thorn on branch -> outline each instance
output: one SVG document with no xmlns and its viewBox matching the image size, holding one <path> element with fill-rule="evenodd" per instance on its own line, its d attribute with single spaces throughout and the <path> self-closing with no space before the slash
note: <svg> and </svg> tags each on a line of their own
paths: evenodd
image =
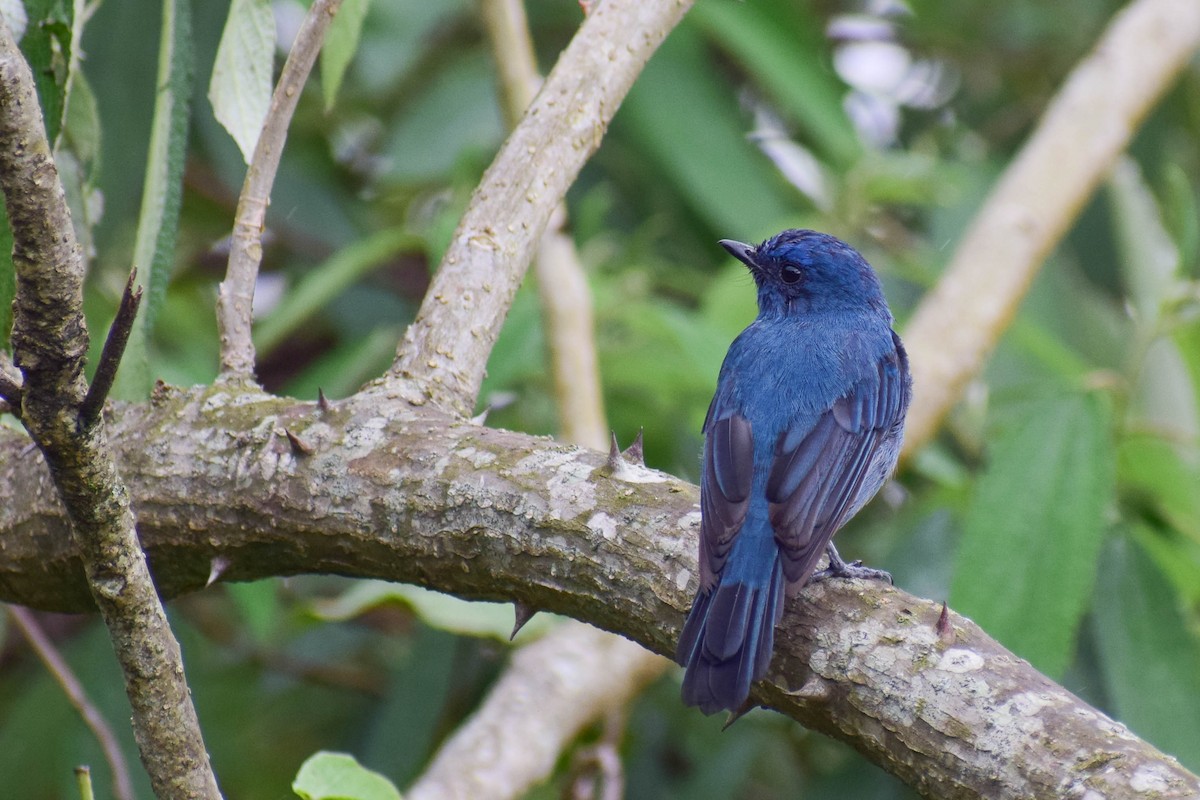
<svg viewBox="0 0 1200 800">
<path fill-rule="evenodd" d="M 606 464 L 606 468 L 607 474 L 611 475 L 619 472 L 624 465 L 624 462 L 615 431 L 610 431 L 610 447 Z"/>
<path fill-rule="evenodd" d="M 638 466 L 645 466 L 644 447 L 644 428 L 640 428 L 633 442 L 622 454 L 626 461 Z"/>
<path fill-rule="evenodd" d="M 96 373 L 80 408 L 79 421 L 82 428 L 86 429 L 92 427 L 98 419 L 116 376 L 142 297 L 142 287 L 134 287 L 137 271 L 134 267 L 130 273 L 117 313 L 109 330 L 100 358 Z"/>
<path fill-rule="evenodd" d="M 945 645 L 953 644 L 955 640 L 955 634 L 952 623 L 950 621 L 947 604 L 943 600 L 941 611 L 936 624 L 936 630 L 940 642 Z"/>
<path fill-rule="evenodd" d="M 726 731 L 737 721 L 750 711 L 754 709 L 757 705 L 752 699 L 747 699 L 743 705 L 735 711 L 730 711 L 722 727 L 722 732 Z"/>
<path fill-rule="evenodd" d="M 491 404 L 482 410 L 478 415 L 470 418 L 470 423 L 474 425 L 481 426 L 485 425 L 487 417 L 492 409 Z"/>
<path fill-rule="evenodd" d="M 318 388 L 317 407 L 321 413 L 328 413 L 331 409 L 331 405 L 323 391 L 319 386 Z"/>
<path fill-rule="evenodd" d="M 210 560 L 210 572 L 205 585 L 205 588 L 212 586 L 228 569 L 231 564 L 230 560 L 224 556 L 216 556 Z"/>
<path fill-rule="evenodd" d="M 292 450 L 293 454 L 299 457 L 311 455 L 314 451 L 314 447 L 289 429 L 285 428 L 284 431 Z"/>
<path fill-rule="evenodd" d="M 643 446 L 643 436 L 640 432 L 628 449 L 622 453 L 615 432 L 610 435 L 610 448 L 605 465 L 598 470 L 600 474 L 617 480 L 638 481 L 642 473 L 649 474 L 644 465 Z"/>
<path fill-rule="evenodd" d="M 515 622 L 510 637 L 510 641 L 513 640 L 520 631 L 533 617 L 537 612 L 537 610 L 519 601 L 515 601 L 514 608 Z"/>
</svg>

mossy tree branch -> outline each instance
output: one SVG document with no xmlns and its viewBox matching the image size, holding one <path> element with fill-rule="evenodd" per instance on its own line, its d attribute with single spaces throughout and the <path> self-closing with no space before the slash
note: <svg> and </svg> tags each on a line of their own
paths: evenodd
<svg viewBox="0 0 1200 800">
<path fill-rule="evenodd" d="M 614 474 L 601 453 L 463 422 L 376 392 L 360 394 L 322 413 L 316 406 L 215 387 L 187 392 L 162 391 L 152 406 L 123 407 L 113 431 L 119 462 L 137 501 L 139 524 L 160 588 L 167 597 L 204 586 L 214 557 L 228 563 L 223 579 L 247 580 L 312 571 L 417 583 L 470 598 L 511 601 L 568 615 L 632 639 L 657 653 L 671 653 L 695 585 L 696 488 L 670 476 L 627 464 Z M 939 606 L 888 586 L 835 580 L 809 588 L 788 604 L 768 678 L 755 687 L 754 699 L 851 745 L 928 796 L 943 798 L 1083 797 L 1090 790 L 1108 798 L 1136 797 L 1135 786 L 1153 782 L 1160 798 L 1195 797 L 1199 779 L 1008 652 L 966 619 L 951 614 L 946 627 L 938 628 Z M 63 537 L 68 522 L 49 492 L 52 481 L 35 452 L 22 456 L 21 436 L 0 431 L 0 599 L 62 610 L 86 608 L 90 601 L 76 554 Z M 313 452 L 297 454 L 287 441 L 286 429 L 304 438 Z"/>
</svg>

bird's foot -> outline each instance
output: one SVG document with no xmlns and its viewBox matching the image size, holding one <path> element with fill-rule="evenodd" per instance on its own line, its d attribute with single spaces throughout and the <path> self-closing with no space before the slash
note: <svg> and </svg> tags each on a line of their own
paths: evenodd
<svg viewBox="0 0 1200 800">
<path fill-rule="evenodd" d="M 829 560 L 829 564 L 826 568 L 815 573 L 810 577 L 810 582 L 815 582 L 831 578 L 850 578 L 886 581 L 889 585 L 893 583 L 891 575 L 886 571 L 862 566 L 862 562 L 858 560 L 848 563 L 842 559 L 831 541 L 826 548 Z"/>
</svg>

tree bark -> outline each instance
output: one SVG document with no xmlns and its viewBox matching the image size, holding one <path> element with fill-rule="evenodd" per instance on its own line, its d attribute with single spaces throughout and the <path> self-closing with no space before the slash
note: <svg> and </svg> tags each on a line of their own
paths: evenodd
<svg viewBox="0 0 1200 800">
<path fill-rule="evenodd" d="M 185 678 L 181 653 L 154 588 L 138 538 L 128 492 L 118 473 L 103 418 L 97 412 L 103 404 L 103 387 L 89 395 L 83 367 L 89 340 L 83 312 L 84 265 L 57 170 L 52 158 L 30 70 L 5 24 L 0 19 L 0 184 L 12 231 L 16 289 L 13 304 L 13 360 L 23 377 L 17 414 L 44 459 L 39 499 L 56 505 L 55 546 L 73 552 L 77 589 L 100 609 L 114 646 L 132 708 L 135 738 L 155 792 L 159 797 L 220 798 Z M 22 505 L 27 498 L 18 492 L 6 498 L 6 506 Z"/>
<path fill-rule="evenodd" d="M 513 601 L 575 617 L 631 639 L 658 653 L 671 654 L 695 585 L 696 488 L 668 475 L 625 463 L 613 465 L 603 454 L 463 422 L 375 390 L 336 404 L 329 411 L 253 392 L 234 394 L 218 386 L 186 391 L 163 389 L 149 405 L 123 407 L 112 427 L 118 462 L 128 479 L 145 545 L 161 592 L 167 597 L 204 587 L 214 558 L 228 562 L 223 581 L 320 572 L 412 582 L 469 598 Z M 755 686 L 754 699 L 849 744 L 927 796 L 943 798 L 1138 797 L 1151 786 L 1160 798 L 1196 797 L 1200 780 L 1124 728 L 1041 675 L 960 616 L 938 629 L 939 606 L 885 585 L 833 580 L 809 588 L 789 602 L 767 679 Z M 45 466 L 20 435 L 4 431 L 0 441 L 0 599 L 57 610 L 88 609 L 91 601 Z M 305 443 L 308 453 L 291 445 L 287 431 Z"/>
</svg>

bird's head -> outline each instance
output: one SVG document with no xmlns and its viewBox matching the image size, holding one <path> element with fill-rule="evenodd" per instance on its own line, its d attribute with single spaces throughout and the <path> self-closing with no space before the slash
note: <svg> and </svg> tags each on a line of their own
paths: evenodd
<svg viewBox="0 0 1200 800">
<path fill-rule="evenodd" d="M 866 260 L 852 247 L 833 236 L 809 230 L 788 229 L 756 246 L 730 240 L 721 240 L 719 244 L 748 267 L 757 284 L 760 313 L 764 315 L 841 309 L 876 310 L 890 317 L 879 280 Z"/>
</svg>

